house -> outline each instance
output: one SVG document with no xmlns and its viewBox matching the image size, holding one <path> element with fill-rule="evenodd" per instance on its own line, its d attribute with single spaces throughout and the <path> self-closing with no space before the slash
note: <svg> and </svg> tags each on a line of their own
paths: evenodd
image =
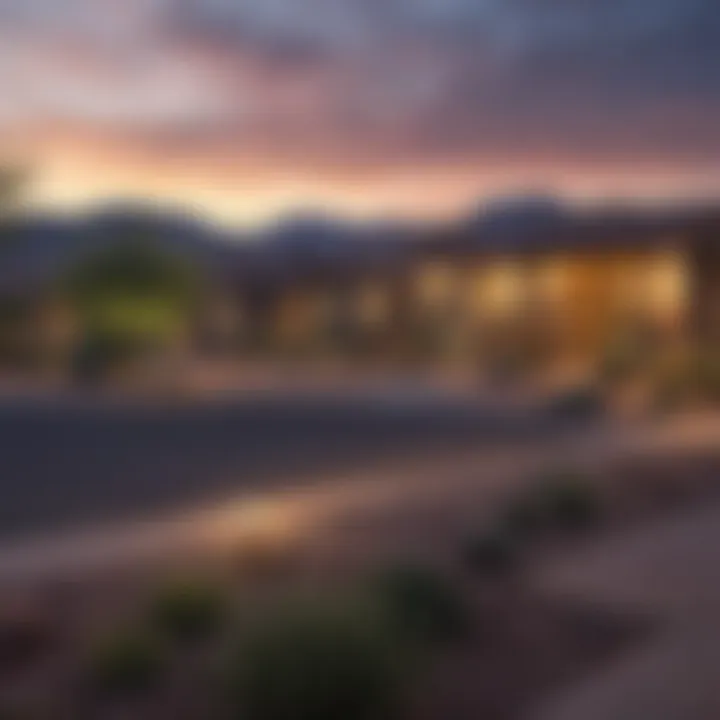
<svg viewBox="0 0 720 720">
<path fill-rule="evenodd" d="M 341 317 L 346 338 L 366 338 L 371 328 L 375 355 L 417 357 L 430 361 L 451 360 L 487 367 L 539 362 L 557 366 L 588 367 L 596 364 L 617 343 L 642 340 L 649 352 L 661 352 L 692 343 L 705 345 L 720 342 L 720 211 L 702 209 L 659 213 L 646 212 L 578 213 L 518 226 L 485 222 L 467 223 L 422 234 L 390 260 L 337 267 L 314 265 L 286 275 L 266 295 L 266 331 L 296 343 L 327 335 Z"/>
<path fill-rule="evenodd" d="M 635 345 L 656 356 L 687 346 L 720 347 L 720 208 L 702 208 L 656 211 L 568 211 L 564 208 L 533 206 L 530 213 L 523 207 L 434 228 L 351 230 L 326 222 L 318 229 L 306 222 L 299 227 L 300 242 L 286 229 L 280 241 L 224 242 L 207 229 L 160 218 L 154 221 L 153 236 L 188 255 L 205 280 L 202 301 L 194 318 L 190 345 L 195 353 L 282 355 L 293 357 L 341 356 L 346 360 L 460 365 L 493 372 L 525 368 L 593 368 L 616 347 Z M 5 260 L 0 277 L 0 296 L 13 306 L 19 297 L 34 319 L 19 326 L 23 344 L 38 344 L 55 357 L 78 335 L 55 289 L 59 278 L 86 253 L 132 233 L 119 233 L 116 220 L 108 224 L 81 220 L 66 227 L 47 222 L 34 228 Z"/>
</svg>

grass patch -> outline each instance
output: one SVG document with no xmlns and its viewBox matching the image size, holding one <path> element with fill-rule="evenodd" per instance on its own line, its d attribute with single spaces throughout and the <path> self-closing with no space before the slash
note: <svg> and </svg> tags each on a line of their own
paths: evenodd
<svg viewBox="0 0 720 720">
<path fill-rule="evenodd" d="M 385 570 L 373 582 L 374 596 L 390 626 L 400 639 L 415 645 L 429 645 L 453 640 L 463 636 L 469 628 L 470 620 L 469 610 L 461 593 L 449 579 L 434 570 L 414 565 L 402 565 Z"/>
<path fill-rule="evenodd" d="M 193 641 L 207 638 L 220 630 L 226 617 L 228 608 L 226 598 L 220 587 L 198 581 L 187 581 L 174 583 L 162 589 L 152 603 L 151 616 L 156 626 L 161 630 L 176 639 L 184 641 Z"/>
<path fill-rule="evenodd" d="M 144 694 L 155 688 L 159 682 L 165 665 L 165 658 L 161 648 L 154 635 L 137 631 L 123 631 L 104 639 L 95 649 L 90 660 L 90 677 L 95 688 L 110 695 L 132 696 Z"/>
<path fill-rule="evenodd" d="M 234 717 L 258 720 L 374 720 L 389 716 L 399 700 L 402 673 L 387 632 L 376 615 L 366 607 L 316 602 L 296 604 L 271 613 L 244 638 L 231 667 L 231 682 L 237 713 Z"/>
</svg>

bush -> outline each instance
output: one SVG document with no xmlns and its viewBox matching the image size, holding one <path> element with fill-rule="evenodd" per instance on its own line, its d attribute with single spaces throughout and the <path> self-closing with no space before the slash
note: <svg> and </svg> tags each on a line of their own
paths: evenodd
<svg viewBox="0 0 720 720">
<path fill-rule="evenodd" d="M 510 500 L 501 513 L 501 528 L 511 537 L 525 538 L 537 534 L 544 529 L 546 522 L 542 505 L 536 492 L 527 492 Z"/>
<path fill-rule="evenodd" d="M 160 628 L 179 640 L 195 640 L 204 638 L 218 631 L 224 619 L 226 608 L 225 599 L 220 589 L 213 586 L 197 582 L 185 582 L 171 585 L 163 589 L 154 600 L 151 610 L 153 619 Z"/>
<path fill-rule="evenodd" d="M 461 636 L 469 626 L 469 612 L 462 596 L 449 580 L 436 572 L 422 567 L 407 565 L 390 569 L 380 575 L 375 585 L 376 598 L 390 626 L 399 638 L 414 644 L 424 645 L 451 640 Z"/>
<path fill-rule="evenodd" d="M 566 390 L 559 394 L 550 401 L 548 408 L 549 413 L 555 418 L 577 420 L 590 419 L 601 416 L 605 409 L 605 402 L 601 389 L 592 385 L 584 385 Z"/>
<path fill-rule="evenodd" d="M 490 578 L 500 578 L 506 576 L 516 569 L 518 562 L 518 549 L 515 543 L 507 531 L 491 530 L 481 534 L 466 541 L 462 549 L 463 559 L 468 568 L 478 575 Z"/>
<path fill-rule="evenodd" d="M 104 380 L 109 372 L 119 364 L 124 357 L 124 354 L 119 346 L 110 339 L 103 336 L 91 335 L 86 335 L 73 353 L 71 367 L 73 379 L 79 384 L 90 384 Z"/>
<path fill-rule="evenodd" d="M 386 633 L 374 614 L 360 608 L 326 606 L 320 604 L 299 606 L 271 614 L 247 636 L 232 670 L 232 681 L 238 700 L 238 717 L 250 717 L 257 720 L 375 720 L 388 714 L 396 705 L 400 687 L 399 669 Z"/>
<path fill-rule="evenodd" d="M 163 656 L 159 646 L 153 637 L 135 632 L 126 632 L 109 637 L 96 648 L 92 658 L 90 671 L 93 683 L 99 690 L 112 694 L 125 695 L 133 695 L 142 694 L 152 689 L 157 683 L 163 667 Z"/>
<path fill-rule="evenodd" d="M 541 491 L 541 501 L 549 523 L 553 527 L 570 530 L 584 529 L 598 521 L 601 513 L 601 503 L 597 490 L 592 484 L 581 477 L 569 473 L 559 475 L 552 479 L 547 480 Z"/>
</svg>

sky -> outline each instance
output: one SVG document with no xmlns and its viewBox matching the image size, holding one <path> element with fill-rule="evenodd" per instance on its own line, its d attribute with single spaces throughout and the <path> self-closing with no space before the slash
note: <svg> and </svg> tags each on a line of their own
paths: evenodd
<svg viewBox="0 0 720 720">
<path fill-rule="evenodd" d="M 226 223 L 254 223 L 300 208 L 316 208 L 354 216 L 449 217 L 492 195 L 543 190 L 578 199 L 720 197 L 720 3 L 716 0 L 0 0 L 0 161 L 27 164 L 32 170 L 31 199 L 37 203 L 72 209 L 113 197 L 149 197 L 187 204 Z"/>
</svg>

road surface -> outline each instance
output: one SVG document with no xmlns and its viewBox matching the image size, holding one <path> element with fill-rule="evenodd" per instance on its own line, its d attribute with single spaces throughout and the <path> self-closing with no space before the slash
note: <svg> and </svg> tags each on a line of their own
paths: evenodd
<svg viewBox="0 0 720 720">
<path fill-rule="evenodd" d="M 278 488 L 310 483 L 316 473 L 356 471 L 386 458 L 430 456 L 447 448 L 470 448 L 483 443 L 497 443 L 543 428 L 526 413 L 509 412 L 456 398 L 414 395 L 284 396 L 271 395 L 169 403 L 5 400 L 0 403 L 0 539 L 115 520 L 152 517 L 156 512 L 187 508 L 244 490 Z"/>
</svg>

